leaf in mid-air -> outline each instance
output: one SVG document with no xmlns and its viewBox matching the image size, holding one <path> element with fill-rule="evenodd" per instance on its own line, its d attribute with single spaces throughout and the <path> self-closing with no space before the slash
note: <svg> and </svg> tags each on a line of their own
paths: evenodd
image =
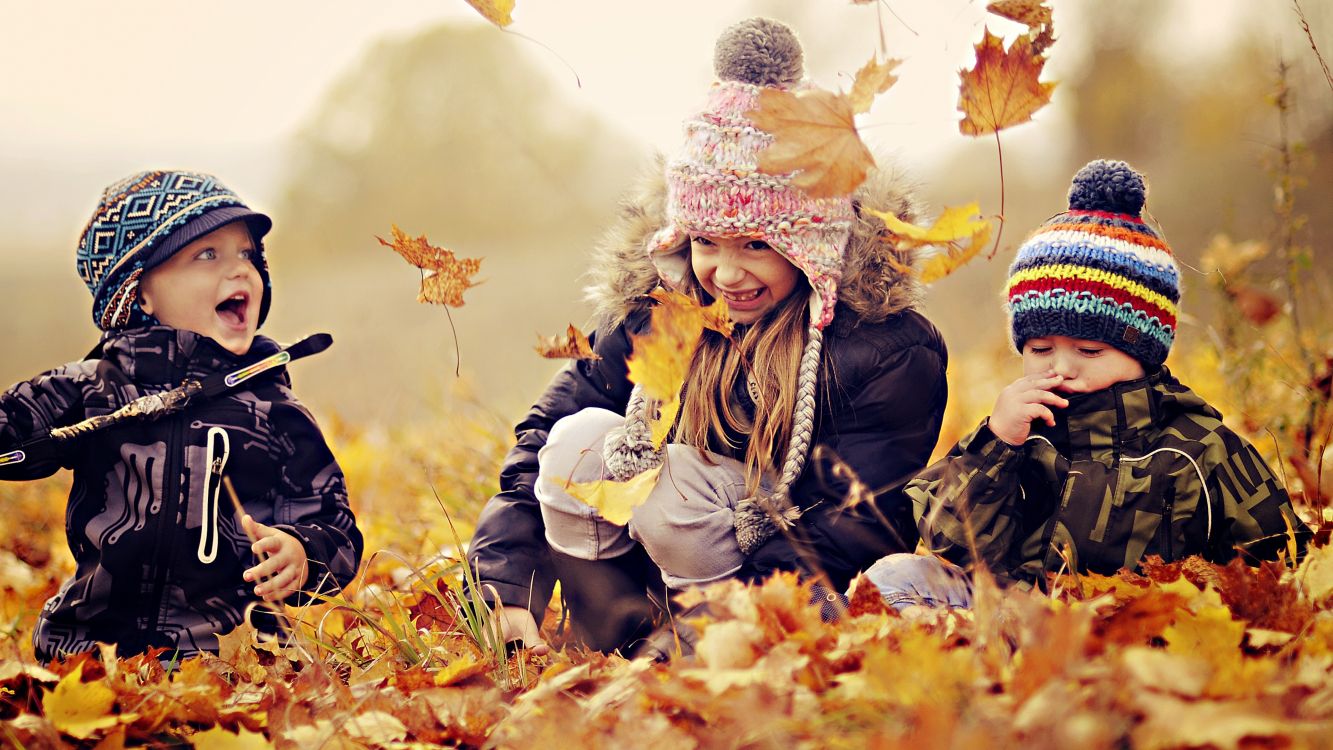
<svg viewBox="0 0 1333 750">
<path fill-rule="evenodd" d="M 1055 84 L 1038 81 L 1046 60 L 1034 50 L 1032 40 L 1026 36 L 1019 36 L 1006 51 L 1002 39 L 986 30 L 982 41 L 976 45 L 977 63 L 972 69 L 961 71 L 959 108 L 965 115 L 958 126 L 963 134 L 978 136 L 994 133 L 1006 128 L 1029 121 L 1034 113 L 1049 103 Z"/>
<path fill-rule="evenodd" d="M 929 258 L 918 270 L 920 280 L 924 283 L 931 283 L 948 275 L 976 256 L 988 241 L 992 228 L 991 222 L 987 219 L 979 217 L 979 204 L 974 202 L 961 207 L 947 207 L 930 227 L 920 227 L 903 221 L 890 212 L 868 211 L 883 220 L 896 247 L 907 250 L 933 245 L 941 248 L 941 252 Z"/>
<path fill-rule="evenodd" d="M 601 360 L 600 356 L 593 351 L 588 338 L 578 328 L 571 324 L 563 335 L 549 336 L 538 336 L 538 343 L 535 348 L 540 356 L 550 359 Z"/>
<path fill-rule="evenodd" d="M 791 182 L 815 199 L 848 195 L 865 180 L 868 171 L 874 164 L 873 157 L 857 133 L 852 101 L 845 95 L 817 89 L 793 93 L 776 89 L 764 89 L 759 95 L 757 108 L 749 114 L 755 126 L 771 134 L 774 140 L 759 156 L 758 168 L 760 172 L 775 175 L 793 174 Z"/>
<path fill-rule="evenodd" d="M 610 522 L 623 525 L 629 522 L 633 508 L 643 503 L 647 496 L 654 488 L 662 470 L 662 464 L 654 468 L 639 474 L 624 482 L 617 482 L 610 480 L 596 480 L 582 483 L 566 482 L 564 488 L 570 495 L 599 510 L 603 518 Z"/>
<path fill-rule="evenodd" d="M 404 233 L 397 225 L 392 225 L 393 242 L 389 242 L 377 236 L 377 240 L 383 245 L 391 248 L 409 263 L 425 272 L 418 298 L 419 302 L 461 307 L 464 303 L 462 297 L 463 292 L 474 284 L 472 278 L 479 270 L 481 258 L 457 258 L 453 252 L 430 244 L 424 235 L 413 238 Z"/>
<path fill-rule="evenodd" d="M 901 63 L 901 60 L 889 59 L 881 63 L 873 57 L 857 72 L 848 96 L 855 114 L 869 112 L 875 96 L 888 90 L 898 80 L 894 72 Z"/>
<path fill-rule="evenodd" d="M 504 28 L 513 23 L 512 15 L 515 5 L 515 0 L 466 0 L 474 9 L 489 21 L 499 27 Z"/>
</svg>

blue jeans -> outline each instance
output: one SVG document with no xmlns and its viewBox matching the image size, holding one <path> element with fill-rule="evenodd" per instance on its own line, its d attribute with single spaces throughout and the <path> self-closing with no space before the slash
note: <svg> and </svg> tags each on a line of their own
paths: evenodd
<svg viewBox="0 0 1333 750">
<path fill-rule="evenodd" d="M 877 587 L 886 603 L 899 611 L 913 605 L 941 608 L 970 608 L 972 604 L 972 582 L 959 567 L 937 557 L 899 553 L 880 558 L 865 572 L 865 576 Z"/>
</svg>

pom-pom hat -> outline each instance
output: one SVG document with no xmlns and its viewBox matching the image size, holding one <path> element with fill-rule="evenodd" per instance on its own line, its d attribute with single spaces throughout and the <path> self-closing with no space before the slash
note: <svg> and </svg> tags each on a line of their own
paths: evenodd
<svg viewBox="0 0 1333 750">
<path fill-rule="evenodd" d="M 1141 214 L 1147 196 L 1143 177 L 1123 161 L 1096 160 L 1086 165 L 1074 176 L 1069 193 L 1069 210 L 1048 220 L 1021 245 L 1009 270 L 1006 297 L 1013 343 L 1020 352 L 1027 339 L 1053 335 L 1099 341 L 1121 349 L 1152 370 L 1164 362 L 1174 341 L 1179 299 L 1179 272 L 1171 250 L 1159 233 L 1142 221 Z"/>
<path fill-rule="evenodd" d="M 167 260 L 177 251 L 204 235 L 234 221 L 245 221 L 256 246 L 254 261 L 262 280 L 264 291 L 258 322 L 263 323 L 271 303 L 270 279 L 261 240 L 272 227 L 272 219 L 247 207 L 238 196 L 210 175 L 180 171 L 151 171 L 134 174 L 107 187 L 82 234 L 76 252 L 76 269 L 93 295 L 92 321 L 103 331 L 146 325 L 157 322 L 138 305 L 138 285 L 143 275 Z"/>
<path fill-rule="evenodd" d="M 719 80 L 710 91 L 703 110 L 685 121 L 685 142 L 681 152 L 667 164 L 667 223 L 650 241 L 651 256 L 664 282 L 680 289 L 689 273 L 688 236 L 694 234 L 762 239 L 804 273 L 812 287 L 811 318 L 814 325 L 823 329 L 833 318 L 843 255 L 854 217 L 850 196 L 815 199 L 791 183 L 791 175 L 770 175 L 757 171 L 758 155 L 770 145 L 774 136 L 757 128 L 749 117 L 763 88 L 800 89 L 803 73 L 803 53 L 794 32 L 783 23 L 764 18 L 752 18 L 728 28 L 717 40 L 713 65 Z"/>
</svg>

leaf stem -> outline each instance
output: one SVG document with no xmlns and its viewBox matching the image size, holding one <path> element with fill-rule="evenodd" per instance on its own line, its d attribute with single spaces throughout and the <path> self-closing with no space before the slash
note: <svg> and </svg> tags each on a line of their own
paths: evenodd
<svg viewBox="0 0 1333 750">
<path fill-rule="evenodd" d="M 1001 142 L 998 129 L 994 133 L 997 146 L 997 152 L 999 168 L 1000 184 L 1000 200 L 999 227 L 996 234 L 995 243 L 986 260 L 992 259 L 998 251 L 1005 224 L 1005 183 L 1003 157 Z"/>
</svg>

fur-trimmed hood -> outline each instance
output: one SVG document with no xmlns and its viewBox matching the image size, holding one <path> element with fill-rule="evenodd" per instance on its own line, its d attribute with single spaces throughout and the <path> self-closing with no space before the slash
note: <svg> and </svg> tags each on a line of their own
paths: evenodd
<svg viewBox="0 0 1333 750">
<path fill-rule="evenodd" d="M 916 221 L 918 212 L 909 181 L 902 172 L 889 165 L 873 169 L 864 183 L 852 195 L 857 217 L 853 226 L 837 294 L 839 305 L 867 322 L 878 322 L 896 313 L 917 306 L 921 296 L 921 283 L 901 269 L 916 262 L 917 252 L 895 252 L 882 238 L 885 228 L 883 221 L 862 210 L 862 206 L 894 214 L 906 221 Z M 650 240 L 666 223 L 666 190 L 663 161 L 659 156 L 622 202 L 617 217 L 598 244 L 587 278 L 586 296 L 594 305 L 598 325 L 617 325 L 632 312 L 647 305 L 647 295 L 661 282 L 647 250 Z"/>
</svg>

